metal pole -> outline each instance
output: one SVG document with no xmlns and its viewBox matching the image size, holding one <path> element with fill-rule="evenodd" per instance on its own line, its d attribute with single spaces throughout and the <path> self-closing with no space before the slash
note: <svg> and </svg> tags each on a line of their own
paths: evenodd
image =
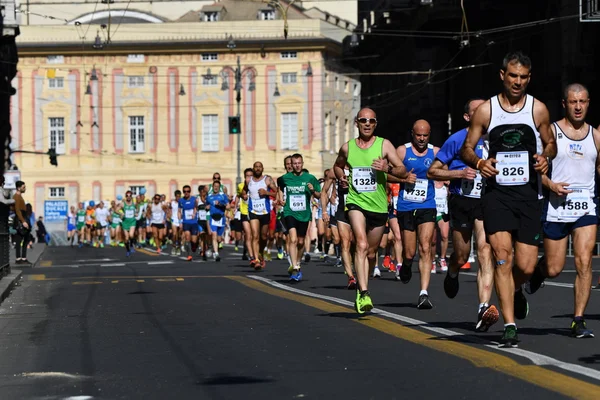
<svg viewBox="0 0 600 400">
<path fill-rule="evenodd" d="M 240 126 L 240 132 L 237 136 L 237 168 L 236 187 L 236 191 L 238 185 L 242 182 L 241 175 L 241 131 L 243 130 L 242 126 L 243 126 L 240 115 L 241 88 L 241 73 L 240 58 L 238 55 L 237 59 L 236 80 L 236 87 L 237 95 L 236 93 L 237 110 L 237 114 Z"/>
</svg>

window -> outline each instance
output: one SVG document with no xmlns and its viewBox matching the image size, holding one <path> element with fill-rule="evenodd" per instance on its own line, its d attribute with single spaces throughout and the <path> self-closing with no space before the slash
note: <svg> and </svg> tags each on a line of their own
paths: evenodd
<svg viewBox="0 0 600 400">
<path fill-rule="evenodd" d="M 64 78 L 62 77 L 58 77 L 56 78 L 50 78 L 49 80 L 48 87 L 52 89 L 60 89 L 64 88 Z"/>
<path fill-rule="evenodd" d="M 346 137 L 349 141 L 351 139 L 350 132 L 350 128 L 349 119 L 345 119 L 344 121 L 344 125 L 345 129 L 344 136 L 340 141 L 342 143 L 346 141 Z"/>
<path fill-rule="evenodd" d="M 132 196 L 136 196 L 140 194 L 141 190 L 145 188 L 145 186 L 141 185 L 136 185 L 134 186 L 130 186 L 129 189 L 132 193 Z"/>
<path fill-rule="evenodd" d="M 325 73 L 325 83 L 328 88 L 330 86 L 329 75 L 328 73 Z"/>
<path fill-rule="evenodd" d="M 143 63 L 145 62 L 145 58 L 144 54 L 128 54 L 127 59 L 127 63 Z"/>
<path fill-rule="evenodd" d="M 337 90 L 339 90 L 339 78 L 337 77 L 335 77 L 334 82 L 334 88 Z"/>
<path fill-rule="evenodd" d="M 65 137 L 64 122 L 64 118 L 60 117 L 54 118 L 49 118 L 49 133 L 50 143 L 49 147 L 54 148 L 57 154 L 65 154 Z"/>
<path fill-rule="evenodd" d="M 324 148 L 329 149 L 330 147 L 331 130 L 331 126 L 330 113 L 328 112 L 326 113 L 325 114 L 325 139 Z"/>
<path fill-rule="evenodd" d="M 50 55 L 48 56 L 47 57 L 47 64 L 63 64 L 64 62 L 64 56 L 62 55 Z"/>
<path fill-rule="evenodd" d="M 213 12 L 204 12 L 203 15 L 203 21 L 206 22 L 215 22 L 219 20 L 218 15 L 219 13 L 215 11 Z"/>
<path fill-rule="evenodd" d="M 345 93 L 349 93 L 349 83 L 346 79 L 344 82 L 344 91 Z"/>
<path fill-rule="evenodd" d="M 331 140 L 331 149 L 335 150 L 339 147 L 337 147 L 337 142 L 339 141 L 338 137 L 340 133 L 340 131 L 339 116 L 336 116 L 335 119 L 334 131 Z"/>
<path fill-rule="evenodd" d="M 218 59 L 218 54 L 216 53 L 202 53 L 202 61 L 217 61 Z"/>
<path fill-rule="evenodd" d="M 293 51 L 283 51 L 285 52 L 281 52 L 280 55 L 282 59 L 296 59 L 297 57 L 297 52 Z"/>
<path fill-rule="evenodd" d="M 282 83 L 285 84 L 296 83 L 297 81 L 297 73 L 282 73 Z"/>
<path fill-rule="evenodd" d="M 140 88 L 144 86 L 144 76 L 129 76 L 128 79 L 128 87 L 131 88 Z"/>
<path fill-rule="evenodd" d="M 50 187 L 49 190 L 49 197 L 52 198 L 64 198 L 65 196 L 65 188 L 63 187 Z"/>
<path fill-rule="evenodd" d="M 360 94 L 360 90 L 359 85 L 355 83 L 353 86 L 353 95 L 355 96 L 359 96 Z"/>
<path fill-rule="evenodd" d="M 212 75 L 208 76 L 209 75 L 204 75 L 203 78 L 203 85 L 206 86 L 213 86 L 218 85 L 218 78 L 216 75 Z"/>
<path fill-rule="evenodd" d="M 289 113 L 281 113 L 281 144 L 282 150 L 298 150 L 298 114 L 295 112 L 291 112 Z"/>
<path fill-rule="evenodd" d="M 218 121 L 218 114 L 206 114 L 202 116 L 202 151 L 206 151 L 213 152 L 219 151 L 219 144 Z"/>
<path fill-rule="evenodd" d="M 145 127 L 144 116 L 129 116 L 129 139 L 130 146 L 129 153 L 141 153 L 145 152 Z"/>
<path fill-rule="evenodd" d="M 274 20 L 275 18 L 275 11 L 273 10 L 261 10 L 259 14 L 259 19 L 262 20 Z"/>
</svg>

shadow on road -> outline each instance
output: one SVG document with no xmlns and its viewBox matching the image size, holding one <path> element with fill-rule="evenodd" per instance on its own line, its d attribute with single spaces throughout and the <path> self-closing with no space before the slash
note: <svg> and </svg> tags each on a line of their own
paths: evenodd
<svg viewBox="0 0 600 400">
<path fill-rule="evenodd" d="M 344 290 L 348 291 L 347 286 L 339 285 L 329 285 L 325 286 L 311 286 L 310 289 L 329 289 Z"/>
<path fill-rule="evenodd" d="M 269 378 L 262 378 L 246 376 L 233 376 L 222 374 L 223 375 L 218 375 L 204 379 L 201 383 L 200 381 L 199 384 L 204 385 L 225 385 L 244 384 L 267 383 L 275 381 Z"/>
<path fill-rule="evenodd" d="M 330 313 L 316 314 L 317 316 L 322 317 L 326 317 L 341 318 L 348 319 L 357 320 L 364 317 L 354 312 L 336 312 L 334 313 Z"/>
<path fill-rule="evenodd" d="M 559 315 L 555 315 L 550 318 L 567 319 L 571 320 L 573 318 L 573 314 L 563 314 Z M 600 314 L 585 314 L 584 317 L 587 320 L 600 320 Z"/>
<path fill-rule="evenodd" d="M 594 355 L 583 357 L 578 358 L 578 360 L 585 363 L 590 364 L 600 363 L 600 354 L 594 354 Z"/>
</svg>

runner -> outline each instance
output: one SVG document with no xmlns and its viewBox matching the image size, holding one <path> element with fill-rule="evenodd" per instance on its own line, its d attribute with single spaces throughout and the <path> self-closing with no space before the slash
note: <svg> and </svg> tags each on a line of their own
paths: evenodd
<svg viewBox="0 0 600 400">
<path fill-rule="evenodd" d="M 466 139 L 460 154 L 467 165 L 479 170 L 486 181 L 486 188 L 482 198 L 484 226 L 496 263 L 494 280 L 505 324 L 504 332 L 499 344 L 504 347 L 512 347 L 519 342 L 515 318 L 522 319 L 528 315 L 529 306 L 520 286 L 526 282 L 536 266 L 543 204 L 540 198 L 541 174 L 547 174 L 549 158 L 555 157 L 557 149 L 550 125 L 549 113 L 545 105 L 525 92 L 531 76 L 531 60 L 521 52 L 508 54 L 504 59 L 500 74 L 503 84 L 503 91 L 478 107 L 472 119 Z M 485 160 L 476 155 L 475 149 L 484 132 L 489 133 L 489 158 Z"/>
<path fill-rule="evenodd" d="M 91 245 L 95 246 L 95 228 L 96 224 L 95 213 L 95 201 L 90 201 L 86 210 L 86 217 L 85 223 L 86 225 L 85 229 L 86 239 L 85 243 L 89 243 Z"/>
<path fill-rule="evenodd" d="M 170 203 L 170 212 L 169 212 L 171 221 L 172 241 L 172 246 L 171 255 L 177 256 L 181 256 L 181 243 L 180 239 L 181 231 L 181 221 L 179 218 L 179 214 L 178 210 L 179 206 L 179 201 L 181 198 L 181 191 L 177 189 L 174 193 L 174 199 Z"/>
<path fill-rule="evenodd" d="M 244 193 L 247 193 L 249 197 L 249 217 L 252 234 L 252 245 L 250 253 L 251 259 L 251 266 L 256 270 L 260 269 L 265 267 L 265 261 L 261 254 L 261 250 L 265 247 L 267 240 L 270 221 L 270 207 L 271 209 L 270 195 L 268 189 L 272 192 L 277 193 L 277 189 L 271 177 L 267 175 L 263 175 L 263 163 L 256 161 L 253 166 L 253 176 L 244 188 Z"/>
<path fill-rule="evenodd" d="M 324 222 L 328 222 L 334 218 L 340 237 L 340 249 L 342 261 L 345 273 L 348 277 L 347 290 L 355 290 L 357 282 L 352 269 L 352 262 L 351 247 L 353 239 L 353 235 L 351 227 L 346 216 L 345 208 L 346 200 L 348 193 L 348 186 L 344 187 L 344 183 L 340 180 L 335 179 L 335 169 L 331 169 L 325 180 L 322 191 L 326 193 L 331 185 L 335 185 L 337 194 L 337 208 L 335 214 L 332 219 L 326 211 L 323 215 Z M 327 202 L 330 200 L 325 196 L 321 196 L 323 210 L 327 210 Z M 347 167 L 342 171 L 347 178 L 350 173 Z"/>
<path fill-rule="evenodd" d="M 192 243 L 197 243 L 198 229 L 197 211 L 198 199 L 197 197 L 191 195 L 191 186 L 185 185 L 183 188 L 183 197 L 179 200 L 178 217 L 182 222 L 183 234 L 183 241 L 187 254 L 186 261 L 192 261 Z"/>
<path fill-rule="evenodd" d="M 388 214 L 386 190 L 387 177 L 386 173 L 401 178 L 407 178 L 407 172 L 401 160 L 397 155 L 392 144 L 387 140 L 373 135 L 377 125 L 376 113 L 368 108 L 362 108 L 354 119 L 359 131 L 359 137 L 346 142 L 340 149 L 334 166 L 336 178 L 341 181 L 343 186 L 348 186 L 349 190 L 345 208 L 348 212 L 348 218 L 355 236 L 356 244 L 354 263 L 358 280 L 355 308 L 359 314 L 372 310 L 373 305 L 368 288 L 368 280 L 369 268 L 375 264 L 375 253 L 383 235 Z M 350 170 L 349 180 L 344 172 L 347 164 Z"/>
<path fill-rule="evenodd" d="M 76 229 L 78 233 L 78 247 L 81 248 L 86 241 L 86 212 L 85 207 L 83 202 L 79 202 L 78 209 L 76 215 Z"/>
<path fill-rule="evenodd" d="M 94 247 L 104 248 L 105 234 L 105 230 L 109 225 L 108 221 L 110 214 L 109 210 L 104 207 L 104 202 L 100 201 L 95 211 L 96 221 L 96 233 L 97 241 Z"/>
<path fill-rule="evenodd" d="M 143 186 L 138 193 L 136 205 L 138 214 L 137 215 L 137 220 L 136 225 L 138 236 L 137 247 L 141 248 L 143 244 L 146 244 L 148 240 L 148 227 L 149 229 L 146 213 L 148 206 L 148 201 L 145 197 L 146 190 Z"/>
<path fill-rule="evenodd" d="M 448 194 L 447 181 L 435 181 L 434 184 L 435 189 L 436 217 L 436 225 L 432 240 L 432 268 L 431 273 L 435 275 L 438 262 L 442 272 L 448 272 L 447 261 L 446 262 L 449 234 Z M 440 242 L 440 254 L 436 261 L 437 249 L 437 240 L 439 236 Z"/>
<path fill-rule="evenodd" d="M 208 195 L 205 202 L 210 206 L 210 212 L 211 218 L 210 222 L 212 234 L 211 233 L 212 239 L 213 257 L 215 261 L 220 262 L 218 238 L 223 236 L 225 229 L 225 211 L 230 208 L 229 203 L 229 199 L 227 195 L 221 191 L 221 181 L 213 181 L 212 190 Z"/>
<path fill-rule="evenodd" d="M 448 204 L 453 241 L 453 253 L 450 258 L 450 264 L 444 282 L 444 290 L 447 296 L 452 299 L 456 296 L 459 290 L 459 284 L 458 275 L 462 266 L 468 262 L 471 249 L 471 242 L 473 235 L 477 251 L 477 259 L 479 266 L 477 273 L 478 297 L 479 302 L 477 322 L 475 327 L 477 331 L 485 332 L 499 320 L 499 314 L 497 308 L 493 305 L 489 304 L 491 299 L 494 275 L 491 250 L 484 231 L 483 208 L 481 197 L 483 186 L 481 175 L 478 171 L 466 166 L 460 157 L 460 151 L 467 135 L 468 127 L 451 135 L 441 148 L 428 172 L 428 178 L 444 181 L 449 180 L 450 197 Z M 485 102 L 482 98 L 469 99 L 465 105 L 463 117 L 468 123 L 479 106 Z M 476 155 L 481 158 L 487 158 L 487 144 L 481 137 L 475 149 Z"/>
<path fill-rule="evenodd" d="M 417 309 L 431 309 L 433 306 L 429 298 L 428 289 L 432 270 L 431 245 L 435 227 L 436 210 L 434 182 L 427 178 L 427 170 L 432 163 L 439 149 L 429 143 L 431 127 L 426 120 L 418 120 L 413 125 L 410 142 L 398 147 L 397 153 L 407 169 L 411 171 L 408 178 L 402 182 L 397 205 L 397 216 L 402 238 L 403 250 L 403 263 L 399 273 L 400 280 L 406 284 L 412 279 L 412 263 L 416 253 L 418 240 L 419 252 L 420 290 L 417 305 Z"/>
<path fill-rule="evenodd" d="M 248 250 L 251 248 L 252 236 L 250 224 L 248 217 L 248 195 L 244 191 L 244 187 L 249 183 L 252 178 L 253 174 L 252 168 L 246 168 L 244 172 L 244 182 L 241 182 L 238 186 L 237 195 L 238 193 L 238 205 L 240 210 L 242 226 L 244 234 L 244 239 L 243 243 L 244 245 L 242 257 L 244 261 L 248 260 Z"/>
<path fill-rule="evenodd" d="M 388 266 L 390 272 L 394 272 L 396 275 L 396 280 L 399 280 L 399 272 L 403 262 L 403 249 L 400 228 L 397 217 L 397 205 L 400 192 L 400 183 L 388 183 L 389 201 L 390 201 L 389 208 L 388 226 L 393 238 L 394 260 L 387 254 L 384 258 L 383 265 L 384 267 Z M 385 261 L 387 257 L 389 260 Z"/>
<path fill-rule="evenodd" d="M 289 252 L 287 238 L 287 231 L 284 225 L 283 220 L 283 207 L 278 207 L 277 214 L 276 241 L 278 252 L 277 258 L 282 260 L 285 256 L 289 258 Z M 287 174 L 293 171 L 292 165 L 292 161 L 291 156 L 286 156 L 284 159 L 284 168 Z M 277 186 L 279 191 L 282 192 L 284 203 L 286 198 L 285 189 L 282 177 L 277 178 Z"/>
<path fill-rule="evenodd" d="M 135 234 L 136 224 L 136 206 L 133 201 L 132 192 L 128 190 L 125 196 L 125 200 L 122 209 L 122 213 L 124 216 L 122 223 L 122 226 L 124 235 L 126 251 L 126 256 L 128 257 L 135 252 L 134 247 Z"/>
<path fill-rule="evenodd" d="M 567 86 L 564 93 L 563 106 L 566 111 L 566 117 L 551 125 L 557 144 L 557 156 L 552 162 L 551 178 L 542 175 L 542 184 L 551 191 L 545 203 L 546 209 L 543 227 L 544 237 L 544 255 L 539 261 L 526 289 L 531 294 L 535 293 L 546 278 L 556 278 L 564 268 L 569 235 L 571 235 L 577 274 L 574 283 L 574 316 L 571 326 L 571 334 L 577 338 L 594 337 L 593 331 L 587 328 L 584 315 L 590 295 L 592 283 L 592 257 L 595 246 L 598 220 L 597 207 L 594 201 L 596 187 L 595 182 L 595 173 L 599 169 L 600 132 L 585 122 L 589 105 L 589 91 L 581 84 L 574 83 Z"/>
<path fill-rule="evenodd" d="M 287 229 L 288 233 L 289 247 L 289 255 L 292 264 L 288 270 L 290 274 L 290 279 L 296 282 L 302 280 L 302 275 L 300 263 L 309 221 L 311 218 L 310 202 L 312 195 L 319 199 L 321 187 L 316 177 L 308 173 L 303 173 L 303 158 L 301 154 L 295 153 L 291 157 L 293 171 L 284 175 L 281 178 L 286 195 L 285 202 L 283 199 L 283 192 L 280 192 L 279 204 L 283 206 L 283 213 L 284 225 Z"/>
<path fill-rule="evenodd" d="M 122 213 L 119 209 L 118 202 L 117 204 L 114 200 L 111 204 L 110 215 L 110 227 L 111 245 L 116 246 L 118 245 L 123 246 L 121 240 L 122 230 L 121 226 L 123 217 Z"/>
<path fill-rule="evenodd" d="M 208 222 L 210 218 L 210 206 L 207 202 L 208 190 L 208 185 L 199 185 L 198 188 L 197 214 L 198 232 L 198 243 L 192 243 L 192 253 L 195 253 L 198 249 L 203 261 L 207 261 L 209 254 L 212 258 L 212 251 L 208 243 L 212 244 L 212 231 Z M 211 189 L 212 185 L 210 185 Z"/>
<path fill-rule="evenodd" d="M 77 229 L 76 223 L 77 225 L 77 213 L 75 207 L 76 206 L 71 206 L 67 218 L 67 239 L 70 243 L 70 246 L 73 247 L 73 243 L 75 234 L 77 232 L 76 227 Z"/>
<path fill-rule="evenodd" d="M 152 234 L 156 248 L 157 253 L 160 254 L 161 250 L 166 220 L 166 207 L 161 201 L 161 196 L 158 194 L 154 194 L 153 201 L 149 207 L 147 207 L 146 218 L 150 220 L 150 225 L 152 230 Z"/>
</svg>

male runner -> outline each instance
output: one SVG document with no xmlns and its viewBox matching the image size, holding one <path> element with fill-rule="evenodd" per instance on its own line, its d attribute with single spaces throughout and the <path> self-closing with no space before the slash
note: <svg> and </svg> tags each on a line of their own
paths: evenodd
<svg viewBox="0 0 600 400">
<path fill-rule="evenodd" d="M 212 190 L 208 195 L 205 202 L 210 205 L 210 213 L 211 217 L 210 221 L 213 252 L 213 257 L 216 262 L 220 261 L 218 239 L 223 237 L 225 229 L 225 210 L 230 209 L 228 195 L 220 191 L 221 187 L 221 181 L 213 181 Z"/>
<path fill-rule="evenodd" d="M 372 310 L 373 306 L 368 289 L 368 278 L 370 265 L 374 267 L 376 251 L 383 235 L 388 216 L 386 186 L 387 182 L 386 173 L 401 178 L 407 178 L 407 172 L 401 160 L 397 155 L 393 146 L 388 140 L 374 135 L 377 124 L 376 114 L 371 108 L 363 108 L 358 113 L 355 119 L 355 124 L 359 129 L 359 137 L 346 142 L 340 149 L 334 166 L 336 178 L 341 181 L 343 186 L 348 186 L 349 190 L 345 208 L 348 212 L 348 218 L 355 236 L 356 244 L 354 263 L 358 280 L 355 308 L 359 314 Z M 350 175 L 347 179 L 344 171 L 347 165 L 350 170 Z"/>
<path fill-rule="evenodd" d="M 287 231 L 282 220 L 283 216 L 283 208 L 279 207 L 277 211 L 276 241 L 277 245 L 278 253 L 278 259 L 283 259 L 284 255 L 289 255 L 289 244 L 286 239 Z M 292 157 L 287 155 L 284 159 L 284 169 L 286 170 L 286 174 L 293 171 L 292 164 Z M 279 191 L 282 192 L 282 198 L 285 203 L 286 195 L 284 184 L 281 176 L 277 180 L 277 186 Z"/>
<path fill-rule="evenodd" d="M 256 270 L 260 269 L 265 267 L 265 261 L 262 255 L 261 251 L 266 245 L 270 220 L 271 203 L 268 188 L 272 193 L 277 193 L 277 189 L 271 177 L 267 175 L 263 175 L 264 168 L 262 162 L 257 161 L 253 165 L 253 176 L 244 188 L 244 192 L 249 196 L 249 217 L 252 234 L 252 245 L 250 253 L 251 259 L 251 266 Z"/>
<path fill-rule="evenodd" d="M 468 262 L 471 248 L 471 240 L 474 233 L 477 250 L 477 258 L 479 266 L 477 273 L 477 279 L 479 303 L 476 330 L 484 332 L 499 320 L 499 314 L 497 308 L 490 304 L 494 274 L 494 269 L 491 256 L 491 247 L 487 242 L 484 230 L 483 209 L 481 198 L 483 183 L 480 172 L 466 166 L 460 157 L 460 150 L 467 135 L 468 127 L 451 135 L 441 148 L 428 172 L 428 177 L 441 181 L 450 181 L 450 196 L 448 204 L 454 251 L 450 258 L 450 264 L 444 282 L 444 289 L 447 296 L 452 299 L 457 295 L 459 288 L 458 275 L 461 267 Z M 484 103 L 483 99 L 476 98 L 466 101 L 463 117 L 468 123 L 479 106 Z M 475 152 L 478 157 L 487 159 L 487 145 L 481 137 L 476 145 Z"/>
<path fill-rule="evenodd" d="M 125 200 L 122 207 L 123 215 L 122 226 L 124 235 L 126 251 L 126 256 L 129 257 L 135 251 L 134 246 L 136 223 L 136 206 L 133 201 L 132 193 L 129 189 L 126 193 Z"/>
<path fill-rule="evenodd" d="M 424 120 L 418 120 L 413 124 L 410 142 L 398 147 L 396 153 L 410 172 L 408 180 L 402 183 L 397 205 L 397 216 L 402 236 L 403 250 L 403 264 L 399 272 L 399 278 L 404 283 L 408 283 L 412 276 L 412 263 L 416 253 L 418 240 L 419 252 L 420 289 L 417 304 L 417 309 L 431 309 L 433 306 L 429 298 L 428 289 L 432 270 L 431 245 L 435 227 L 436 212 L 434 181 L 427 179 L 427 170 L 432 163 L 439 149 L 429 143 L 431 130 L 430 124 Z"/>
<path fill-rule="evenodd" d="M 252 168 L 246 168 L 244 171 L 244 181 L 239 184 L 237 190 L 238 201 L 238 205 L 241 215 L 241 221 L 244 235 L 242 260 L 248 260 L 248 252 L 251 247 L 252 236 L 249 219 L 248 218 L 248 198 L 247 193 L 244 193 L 244 188 L 252 178 L 253 174 Z"/>
<path fill-rule="evenodd" d="M 593 331 L 587 328 L 584 318 L 584 314 L 590 295 L 592 283 L 592 257 L 596 240 L 598 217 L 595 201 L 595 174 L 600 172 L 600 158 L 597 154 L 600 150 L 600 132 L 585 122 L 589 104 L 589 93 L 586 87 L 576 82 L 567 86 L 564 92 L 563 103 L 566 113 L 566 117 L 551 125 L 557 144 L 557 156 L 552 162 L 551 179 L 544 175 L 542 179 L 543 185 L 551 191 L 546 199 L 545 216 L 543 225 L 544 239 L 544 255 L 539 261 L 526 289 L 531 294 L 535 293 L 546 278 L 556 278 L 564 268 L 569 235 L 572 235 L 576 273 L 574 286 L 574 318 L 571 325 L 571 334 L 577 338 L 594 337 Z"/>
<path fill-rule="evenodd" d="M 303 172 L 303 158 L 301 154 L 295 153 L 291 158 L 293 171 L 284 175 L 281 178 L 286 195 L 283 202 L 283 192 L 280 192 L 279 204 L 283 205 L 283 217 L 284 225 L 288 231 L 289 251 L 290 259 L 292 264 L 290 279 L 294 281 L 300 281 L 302 277 L 300 262 L 305 239 L 311 215 L 310 201 L 312 196 L 319 198 L 321 187 L 316 177 L 308 173 Z"/>
<path fill-rule="evenodd" d="M 185 185 L 183 188 L 183 196 L 179 202 L 178 213 L 179 213 L 178 217 L 182 222 L 184 244 L 187 254 L 186 261 L 192 261 L 192 243 L 197 243 L 198 227 L 198 222 L 196 218 L 197 210 L 198 198 L 194 196 L 191 196 L 191 186 Z"/>
<path fill-rule="evenodd" d="M 504 333 L 499 343 L 502 347 L 511 347 L 519 343 L 515 318 L 522 319 L 527 316 L 529 308 L 527 301 L 521 290 L 521 285 L 526 282 L 536 266 L 542 214 L 541 187 L 540 174 L 546 174 L 548 167 L 548 159 L 556 156 L 556 143 L 550 125 L 549 112 L 544 104 L 525 92 L 531 77 L 531 60 L 520 51 L 505 56 L 500 72 L 503 88 L 502 92 L 478 107 L 472 118 L 467 136 L 461 151 L 461 157 L 466 164 L 480 171 L 486 182 L 486 188 L 482 198 L 484 226 L 496 263 L 494 280 L 505 324 Z M 476 154 L 475 149 L 484 132 L 489 132 L 489 158 L 484 160 Z"/>
<path fill-rule="evenodd" d="M 160 254 L 161 253 L 161 249 L 163 237 L 163 231 L 165 226 L 166 220 L 166 205 L 163 205 L 161 201 L 161 197 L 159 194 L 155 194 L 152 202 L 147 208 L 146 214 L 146 218 L 150 220 L 150 224 L 154 241 L 156 248 L 157 253 Z"/>
<path fill-rule="evenodd" d="M 172 235 L 172 247 L 171 254 L 176 256 L 181 255 L 181 245 L 180 241 L 181 231 L 181 221 L 179 218 L 179 214 L 178 209 L 179 205 L 179 201 L 181 198 L 181 192 L 178 188 L 174 193 L 174 199 L 170 203 L 170 212 Z"/>
</svg>

